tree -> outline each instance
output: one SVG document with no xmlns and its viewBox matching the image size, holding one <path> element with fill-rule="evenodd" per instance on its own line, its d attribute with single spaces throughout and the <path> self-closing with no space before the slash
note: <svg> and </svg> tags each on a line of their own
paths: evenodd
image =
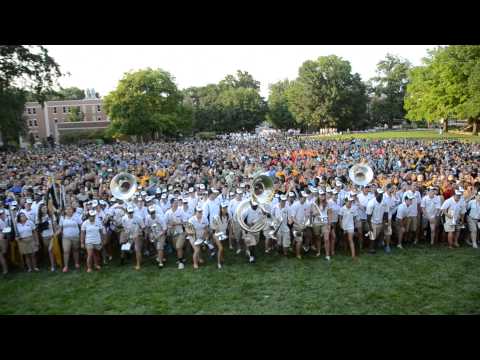
<svg viewBox="0 0 480 360">
<path fill-rule="evenodd" d="M 48 55 L 48 50 L 41 46 L 1 45 L 0 48 L 0 132 L 5 141 L 18 139 L 18 135 L 25 134 L 26 124 L 23 114 L 24 106 L 27 99 L 27 92 L 33 93 L 35 100 L 43 104 L 48 93 L 52 92 L 57 83 L 57 79 L 62 75 L 59 66 L 52 57 Z"/>
<path fill-rule="evenodd" d="M 186 112 L 182 107 L 182 94 L 177 87 L 171 74 L 163 70 L 147 68 L 148 69 L 127 73 L 119 83 L 116 89 L 104 98 L 104 108 L 111 120 L 110 133 L 117 135 L 132 135 L 144 138 L 154 138 L 157 134 L 170 135 L 175 135 L 185 127 L 190 125 L 189 119 L 185 119 Z"/>
<path fill-rule="evenodd" d="M 271 123 L 274 127 L 283 129 L 287 129 L 294 128 L 296 124 L 296 120 L 288 108 L 288 101 L 286 93 L 289 88 L 292 84 L 287 78 L 286 80 L 271 84 L 269 88 L 270 92 L 268 100 L 268 108 L 267 121 Z"/>
<path fill-rule="evenodd" d="M 459 119 L 468 119 L 473 125 L 473 133 L 478 134 L 478 124 L 480 120 L 479 95 L 478 91 L 479 87 L 480 55 L 480 46 L 474 46 L 454 45 L 456 46 L 441 47 L 431 50 L 423 61 L 423 65 L 410 70 L 410 83 L 407 88 L 404 106 L 407 111 L 406 118 L 416 121 L 424 119 L 430 122 L 443 121 L 445 131 L 448 131 L 448 119 L 452 117 Z"/>
<path fill-rule="evenodd" d="M 372 92 L 375 97 L 372 104 L 372 114 L 377 121 L 382 121 L 377 125 L 382 125 L 386 122 L 389 128 L 393 128 L 393 121 L 396 119 L 403 119 L 405 114 L 403 106 L 406 89 L 408 82 L 408 71 L 411 67 L 410 62 L 395 55 L 387 54 L 386 58 L 378 63 L 376 72 L 377 76 L 371 79 Z"/>
<path fill-rule="evenodd" d="M 49 101 L 72 100 L 81 100 L 85 99 L 85 91 L 77 87 L 70 87 L 66 88 L 61 88 L 57 91 L 52 91 L 45 94 L 45 101 Z M 35 94 L 28 92 L 27 95 L 27 101 L 36 101 Z"/>
<path fill-rule="evenodd" d="M 287 92 L 289 109 L 300 125 L 304 128 L 312 128 L 335 127 L 341 130 L 360 127 L 366 117 L 366 88 L 358 74 L 351 74 L 351 63 L 334 55 L 321 57 L 314 61 L 305 61 L 299 71 L 299 75 Z"/>
<path fill-rule="evenodd" d="M 259 91 L 260 89 L 260 82 L 255 80 L 252 75 L 245 71 L 237 70 L 236 77 L 233 75 L 227 75 L 224 80 L 220 81 L 219 85 L 221 89 L 236 88 L 250 88 Z"/>
<path fill-rule="evenodd" d="M 81 108 L 77 106 L 69 108 L 71 109 L 67 117 L 67 120 L 71 122 L 80 122 L 84 120 L 84 113 L 79 109 Z"/>
</svg>

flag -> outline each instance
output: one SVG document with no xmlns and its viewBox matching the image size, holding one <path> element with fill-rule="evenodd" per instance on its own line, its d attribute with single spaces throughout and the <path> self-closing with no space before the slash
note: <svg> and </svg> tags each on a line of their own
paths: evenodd
<svg viewBox="0 0 480 360">
<path fill-rule="evenodd" d="M 58 236 L 55 233 L 52 239 L 52 252 L 54 257 L 55 263 L 56 263 L 58 267 L 62 267 L 62 253 Z"/>
</svg>

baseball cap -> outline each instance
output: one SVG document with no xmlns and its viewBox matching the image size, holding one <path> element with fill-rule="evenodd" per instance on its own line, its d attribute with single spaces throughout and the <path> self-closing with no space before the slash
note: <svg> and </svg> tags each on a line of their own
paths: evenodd
<svg viewBox="0 0 480 360">
<path fill-rule="evenodd" d="M 0 209 L 0 214 L 6 213 L 5 212 L 5 210 L 4 209 Z"/>
<path fill-rule="evenodd" d="M 334 184 L 338 187 L 341 187 L 342 185 L 343 184 L 339 181 L 338 181 Z"/>
<path fill-rule="evenodd" d="M 229 194 L 230 196 L 234 196 L 235 194 L 235 192 L 230 192 Z"/>
<path fill-rule="evenodd" d="M 291 197 L 295 197 L 295 193 L 293 192 L 289 192 L 288 196 Z"/>
<path fill-rule="evenodd" d="M 155 192 L 157 194 L 161 194 L 162 192 L 160 188 L 157 188 Z"/>
<path fill-rule="evenodd" d="M 339 193 L 338 192 L 336 189 L 333 189 L 332 191 L 332 195 L 333 193 L 334 195 Z"/>
<path fill-rule="evenodd" d="M 129 213 L 133 213 L 134 211 L 133 207 L 129 206 L 128 208 L 127 206 L 127 212 Z"/>
<path fill-rule="evenodd" d="M 182 201 L 184 204 L 188 204 L 188 199 L 187 198 L 183 198 Z"/>
<path fill-rule="evenodd" d="M 318 195 L 324 195 L 325 193 L 326 192 L 322 189 L 319 189 L 318 193 L 320 194 Z"/>
<path fill-rule="evenodd" d="M 326 188 L 326 193 L 331 193 L 332 191 L 333 190 L 329 187 Z"/>
<path fill-rule="evenodd" d="M 167 198 L 167 194 L 166 193 L 162 193 L 161 198 L 162 199 L 166 199 Z"/>
<path fill-rule="evenodd" d="M 146 191 L 141 191 L 141 196 L 143 197 L 147 195 Z"/>
<path fill-rule="evenodd" d="M 203 208 L 201 206 L 197 206 L 196 209 L 197 212 L 203 212 Z"/>
<path fill-rule="evenodd" d="M 27 198 L 26 201 L 26 203 L 30 204 L 34 203 L 33 202 L 31 198 Z"/>
<path fill-rule="evenodd" d="M 199 186 L 201 190 L 204 190 L 205 189 L 205 185 L 204 184 L 200 184 L 200 186 Z"/>
<path fill-rule="evenodd" d="M 215 194 L 220 192 L 216 189 L 214 188 L 211 189 L 212 193 L 216 193 Z"/>
<path fill-rule="evenodd" d="M 152 213 L 156 211 L 155 207 L 156 206 L 152 205 L 148 207 L 148 212 Z"/>
<path fill-rule="evenodd" d="M 237 195 L 238 194 L 242 194 L 243 193 L 242 189 L 238 188 L 236 190 Z"/>
<path fill-rule="evenodd" d="M 455 195 L 461 196 L 462 194 L 462 192 L 458 190 L 456 190 L 455 193 Z"/>
<path fill-rule="evenodd" d="M 96 215 L 96 211 L 95 210 L 91 210 L 88 212 L 89 216 L 95 216 Z"/>
<path fill-rule="evenodd" d="M 257 206 L 259 204 L 257 202 L 252 199 L 251 201 L 251 205 L 253 206 Z"/>
<path fill-rule="evenodd" d="M 98 201 L 97 200 L 93 200 L 91 203 L 92 207 L 97 207 L 98 205 Z"/>
<path fill-rule="evenodd" d="M 376 192 L 379 194 L 383 194 L 384 192 L 385 191 L 381 188 L 377 188 Z"/>
<path fill-rule="evenodd" d="M 189 193 L 193 193 L 194 192 L 194 188 L 192 187 L 191 186 L 188 190 Z"/>
<path fill-rule="evenodd" d="M 287 200 L 287 196 L 285 195 L 281 195 L 280 198 L 280 200 L 285 201 Z"/>
<path fill-rule="evenodd" d="M 305 193 L 307 192 L 302 191 L 301 194 L 302 197 L 307 197 L 309 196 Z"/>
</svg>

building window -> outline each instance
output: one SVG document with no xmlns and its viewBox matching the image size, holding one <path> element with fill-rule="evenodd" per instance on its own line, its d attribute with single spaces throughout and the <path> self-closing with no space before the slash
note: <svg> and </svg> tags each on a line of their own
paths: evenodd
<svg viewBox="0 0 480 360">
<path fill-rule="evenodd" d="M 70 113 L 72 109 L 71 107 L 68 107 L 68 112 Z"/>
<path fill-rule="evenodd" d="M 32 120 L 29 120 L 29 126 L 32 127 L 33 125 L 33 124 Z"/>
<path fill-rule="evenodd" d="M 31 109 L 29 108 L 27 108 L 27 113 L 30 114 L 31 114 Z"/>
<path fill-rule="evenodd" d="M 35 114 L 36 114 L 36 109 L 34 108 L 32 108 L 32 113 Z"/>
<path fill-rule="evenodd" d="M 63 107 L 63 113 L 66 113 L 67 112 L 67 108 L 65 107 Z"/>
<path fill-rule="evenodd" d="M 37 120 L 35 118 L 34 121 L 34 126 L 38 126 Z"/>
<path fill-rule="evenodd" d="M 57 113 L 57 108 L 55 107 L 53 107 L 53 113 Z"/>
<path fill-rule="evenodd" d="M 97 112 L 101 112 L 101 106 L 99 105 L 97 105 Z"/>
<path fill-rule="evenodd" d="M 101 121 L 101 117 L 98 117 L 97 120 L 100 121 Z"/>
<path fill-rule="evenodd" d="M 37 134 L 35 134 L 35 138 L 37 138 L 38 140 L 39 136 L 38 134 Z"/>
<path fill-rule="evenodd" d="M 58 123 L 58 119 L 56 117 L 54 120 L 55 123 Z"/>
</svg>

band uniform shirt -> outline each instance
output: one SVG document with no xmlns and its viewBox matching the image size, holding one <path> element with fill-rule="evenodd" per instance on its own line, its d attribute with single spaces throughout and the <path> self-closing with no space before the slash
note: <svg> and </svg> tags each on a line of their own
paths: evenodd
<svg viewBox="0 0 480 360">
<path fill-rule="evenodd" d="M 261 219 L 262 217 L 262 213 L 259 207 L 255 211 L 251 206 L 246 210 L 246 213 L 244 217 L 245 221 L 248 225 L 251 225 L 255 223 Z"/>
<path fill-rule="evenodd" d="M 406 206 L 408 205 L 404 202 L 403 202 L 398 206 L 396 219 L 401 220 L 407 217 L 408 217 L 409 211 L 409 207 L 411 207 L 414 205 Z"/>
<path fill-rule="evenodd" d="M 366 214 L 371 216 L 371 220 L 372 224 L 382 224 L 384 221 L 384 214 L 387 213 L 388 215 L 388 205 L 382 200 L 382 202 L 378 203 L 377 199 L 373 198 L 368 202 Z"/>
<path fill-rule="evenodd" d="M 369 201 L 373 198 L 373 194 L 369 193 L 366 195 L 362 192 L 357 195 L 358 202 L 357 205 L 357 210 L 358 216 L 360 220 L 367 220 L 367 216 L 366 211 L 368 204 Z"/>
<path fill-rule="evenodd" d="M 20 238 L 25 238 L 33 236 L 33 230 L 35 229 L 35 225 L 32 221 L 28 220 L 23 224 L 19 222 L 18 222 L 16 227 L 18 232 L 17 234 L 19 237 Z"/>
<path fill-rule="evenodd" d="M 87 219 L 82 223 L 81 230 L 86 232 L 85 233 L 85 244 L 100 245 L 101 243 L 101 237 L 100 233 L 102 229 L 101 226 L 99 226 L 97 222 L 92 223 Z"/>
<path fill-rule="evenodd" d="M 125 214 L 122 219 L 122 223 L 123 227 L 126 232 L 135 236 L 139 234 L 144 225 L 142 219 L 134 214 L 132 218 L 130 218 L 128 214 Z"/>
<path fill-rule="evenodd" d="M 188 220 L 190 224 L 192 224 L 195 230 L 195 236 L 198 241 L 198 239 L 202 239 L 204 240 L 205 235 L 205 231 L 208 227 L 209 225 L 207 220 L 203 215 L 201 219 L 202 220 L 198 220 L 197 216 L 193 216 Z"/>
<path fill-rule="evenodd" d="M 78 238 L 80 234 L 80 227 L 82 224 L 79 218 L 72 215 L 71 217 L 66 217 L 62 216 L 60 219 L 59 225 L 63 230 L 63 236 L 66 238 Z"/>
<path fill-rule="evenodd" d="M 163 230 L 164 233 L 167 229 L 167 225 L 165 217 L 163 214 L 159 214 L 155 213 L 153 220 L 150 214 L 145 220 L 145 227 L 151 230 L 155 235 L 159 235 Z"/>
<path fill-rule="evenodd" d="M 429 198 L 431 197 L 427 195 L 422 198 L 421 205 L 421 209 L 425 209 L 426 217 L 429 219 L 435 218 L 439 215 L 441 206 L 441 201 L 440 197 L 436 194 L 433 198 Z"/>
<path fill-rule="evenodd" d="M 446 218 L 445 222 L 451 225 L 455 225 L 463 214 L 465 214 L 466 210 L 462 204 L 460 200 L 457 202 L 455 201 L 453 196 L 449 198 L 441 205 L 441 210 L 444 210 L 453 217 L 452 219 L 447 217 Z"/>
<path fill-rule="evenodd" d="M 355 217 L 357 217 L 357 208 L 353 206 L 352 205 L 350 209 L 345 205 L 340 209 L 339 214 L 341 217 L 341 226 L 343 230 L 350 230 L 350 231 L 354 230 L 354 227 Z"/>
<path fill-rule="evenodd" d="M 473 199 L 469 201 L 467 206 L 467 210 L 469 210 L 469 217 L 475 220 L 480 220 L 480 202 L 479 202 L 475 199 Z"/>
<path fill-rule="evenodd" d="M 338 221 L 339 216 L 339 212 L 341 208 L 337 202 L 332 198 L 331 198 L 327 200 L 328 209 L 329 207 L 332 211 L 332 223 L 337 223 Z"/>
<path fill-rule="evenodd" d="M 299 201 L 292 206 L 291 211 L 291 215 L 296 223 L 300 225 L 305 224 L 311 213 L 310 208 L 311 205 L 307 204 L 306 202 L 302 204 Z"/>
<path fill-rule="evenodd" d="M 235 198 L 231 200 L 229 204 L 228 210 L 230 218 L 235 219 L 235 213 L 238 206 L 242 200 L 238 200 Z"/>
<path fill-rule="evenodd" d="M 165 215 L 168 227 L 172 227 L 174 223 L 181 223 L 182 221 L 182 210 L 178 207 L 175 212 L 173 209 L 169 209 L 166 213 Z M 173 232 L 178 234 L 183 232 L 183 227 L 181 224 L 173 227 L 172 230 Z"/>
<path fill-rule="evenodd" d="M 273 208 L 272 215 L 278 222 L 281 222 L 280 226 L 279 231 L 284 232 L 289 232 L 290 230 L 289 226 L 288 225 L 288 218 L 290 217 L 290 213 L 289 209 L 285 205 L 283 208 L 278 205 Z"/>
<path fill-rule="evenodd" d="M 398 207 L 400 204 L 400 199 L 394 194 L 393 193 L 391 197 L 388 193 L 384 193 L 383 197 L 383 201 L 387 204 L 389 211 L 389 220 L 391 220 L 393 216 L 397 211 Z"/>
<path fill-rule="evenodd" d="M 414 194 L 416 198 L 412 199 L 412 204 L 409 208 L 408 218 L 409 217 L 417 217 L 418 215 L 418 205 L 420 205 L 421 201 L 421 196 L 419 192 L 417 191 L 416 190 Z M 406 197 L 406 191 L 403 195 L 403 202 L 405 201 Z"/>
</svg>

